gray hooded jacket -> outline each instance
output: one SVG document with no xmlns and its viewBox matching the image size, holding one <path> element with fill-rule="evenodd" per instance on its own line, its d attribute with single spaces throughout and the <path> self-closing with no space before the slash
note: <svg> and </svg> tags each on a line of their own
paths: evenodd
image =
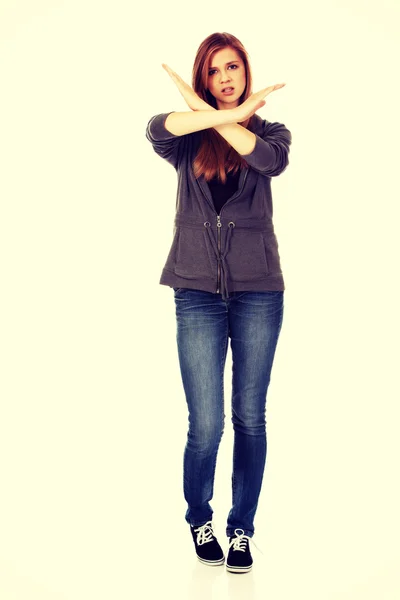
<svg viewBox="0 0 400 600">
<path fill-rule="evenodd" d="M 271 190 L 271 177 L 277 176 L 286 169 L 291 141 L 291 133 L 283 124 L 267 121 L 255 113 L 252 117 L 249 128 L 256 136 L 256 145 L 251 153 L 243 156 L 247 163 L 247 168 L 242 169 L 238 183 L 238 190 L 226 201 L 218 215 L 215 209 L 210 190 L 204 176 L 196 179 L 191 165 L 195 157 L 201 141 L 201 131 L 179 136 L 173 134 L 165 128 L 165 121 L 170 112 L 154 115 L 149 121 L 146 128 L 146 137 L 151 143 L 155 152 L 176 168 L 178 183 L 172 244 L 159 283 L 175 288 L 190 288 L 221 294 L 223 299 L 227 299 L 232 291 L 277 291 L 285 289 L 278 248 L 278 244 L 273 225 L 273 208 Z"/>
</svg>

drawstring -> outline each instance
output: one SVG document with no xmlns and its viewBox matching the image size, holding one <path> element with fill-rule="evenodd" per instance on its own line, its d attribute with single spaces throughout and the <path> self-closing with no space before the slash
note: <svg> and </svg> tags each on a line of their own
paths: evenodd
<svg viewBox="0 0 400 600">
<path fill-rule="evenodd" d="M 197 217 L 184 215 L 177 213 L 175 217 L 175 226 L 185 226 L 199 228 L 205 227 L 208 232 L 208 236 L 216 257 L 221 275 L 220 282 L 221 293 L 224 300 L 229 299 L 228 286 L 228 269 L 226 261 L 226 257 L 229 250 L 230 239 L 232 235 L 234 226 L 243 230 L 250 231 L 258 231 L 261 233 L 268 233 L 272 236 L 275 236 L 272 220 L 256 218 L 252 219 L 238 217 L 235 222 L 231 221 L 228 224 L 228 228 L 225 241 L 225 247 L 223 253 L 219 251 L 215 237 L 211 231 L 211 223 L 207 220 L 201 226 Z"/>
<path fill-rule="evenodd" d="M 223 300 L 229 299 L 228 284 L 227 264 L 225 259 L 229 249 L 230 238 L 232 234 L 235 224 L 232 220 L 228 224 L 228 229 L 225 243 L 225 247 L 224 251 L 220 254 L 217 247 L 214 237 L 211 232 L 210 227 L 210 222 L 206 221 L 204 224 L 209 235 L 210 241 L 215 252 L 218 262 L 220 266 L 221 278 L 221 292 Z"/>
</svg>

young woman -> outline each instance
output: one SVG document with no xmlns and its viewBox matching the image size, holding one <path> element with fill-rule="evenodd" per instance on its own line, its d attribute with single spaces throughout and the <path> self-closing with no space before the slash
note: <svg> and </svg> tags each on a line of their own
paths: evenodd
<svg viewBox="0 0 400 600">
<path fill-rule="evenodd" d="M 224 428 L 224 370 L 229 337 L 232 351 L 232 420 L 234 431 L 232 487 L 232 506 L 227 519 L 226 535 L 230 538 L 226 567 L 230 572 L 248 572 L 254 564 L 248 543 L 254 534 L 254 520 L 261 488 L 266 458 L 266 399 L 274 356 L 283 318 L 284 283 L 272 218 L 273 212 L 270 180 L 284 171 L 288 164 L 291 133 L 283 124 L 268 121 L 255 114 L 265 103 L 264 97 L 286 84 L 271 86 L 253 94 L 251 72 L 247 53 L 239 40 L 229 33 L 213 33 L 199 45 L 193 68 L 192 87 L 187 84 L 167 65 L 163 65 L 191 110 L 158 114 L 147 123 L 146 134 L 156 153 L 172 164 L 177 171 L 178 183 L 173 240 L 159 283 L 173 287 L 176 312 L 178 353 L 182 380 L 189 412 L 189 427 L 184 454 L 184 495 L 188 505 L 185 517 L 190 527 L 197 556 L 206 565 L 220 565 L 225 563 L 224 553 L 213 531 L 211 505 L 218 448 Z"/>
</svg>

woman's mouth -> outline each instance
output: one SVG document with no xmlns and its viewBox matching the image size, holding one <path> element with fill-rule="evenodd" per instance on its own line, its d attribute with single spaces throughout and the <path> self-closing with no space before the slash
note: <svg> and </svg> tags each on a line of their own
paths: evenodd
<svg viewBox="0 0 400 600">
<path fill-rule="evenodd" d="M 221 91 L 222 94 L 226 95 L 230 95 L 234 93 L 234 88 L 232 87 L 227 87 L 222 90 Z"/>
</svg>

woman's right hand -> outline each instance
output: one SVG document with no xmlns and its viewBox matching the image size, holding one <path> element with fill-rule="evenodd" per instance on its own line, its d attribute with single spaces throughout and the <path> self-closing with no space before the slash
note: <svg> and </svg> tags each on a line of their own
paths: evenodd
<svg viewBox="0 0 400 600">
<path fill-rule="evenodd" d="M 242 122 L 250 117 L 260 108 L 266 104 L 265 97 L 273 91 L 281 88 L 287 84 L 281 83 L 263 89 L 249 96 L 246 101 L 231 110 L 235 112 L 236 122 Z"/>
</svg>

